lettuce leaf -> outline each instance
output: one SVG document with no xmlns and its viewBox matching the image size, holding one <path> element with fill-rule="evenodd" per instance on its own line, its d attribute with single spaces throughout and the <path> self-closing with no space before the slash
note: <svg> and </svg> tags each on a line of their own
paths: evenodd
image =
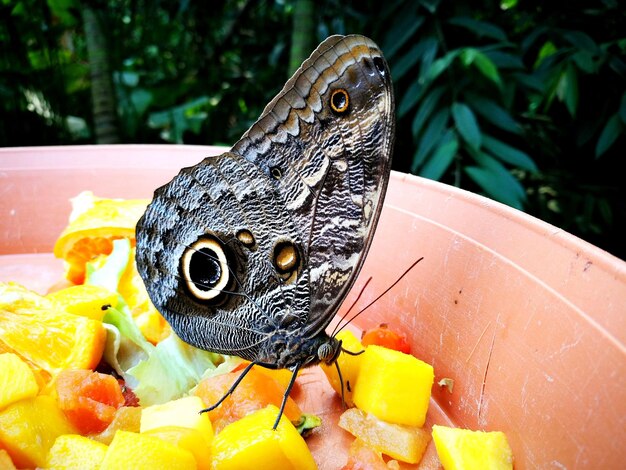
<svg viewBox="0 0 626 470">
<path fill-rule="evenodd" d="M 186 395 L 204 376 L 214 374 L 222 363 L 227 364 L 220 372 L 230 366 L 230 371 L 237 365 L 224 360 L 224 356 L 199 349 L 185 343 L 172 332 L 168 337 L 155 346 L 146 340 L 134 320 L 128 306 L 120 294 L 116 308 L 109 307 L 103 319 L 107 333 L 107 339 L 104 355 L 106 361 L 126 382 L 144 406 L 163 403 Z M 114 240 L 112 253 L 104 259 L 88 263 L 86 283 L 105 287 L 117 293 L 119 282 L 131 259 L 131 245 L 128 239 Z"/>
</svg>

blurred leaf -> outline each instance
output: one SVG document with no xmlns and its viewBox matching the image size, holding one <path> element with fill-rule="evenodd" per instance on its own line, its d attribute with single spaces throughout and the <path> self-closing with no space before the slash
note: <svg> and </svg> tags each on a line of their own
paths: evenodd
<svg viewBox="0 0 626 470">
<path fill-rule="evenodd" d="M 485 54 L 474 48 L 466 48 L 460 51 L 460 61 L 467 67 L 473 64 L 487 78 L 500 86 L 501 82 L 500 76 L 497 68 L 494 64 Z"/>
<path fill-rule="evenodd" d="M 518 1 L 519 0 L 501 0 L 500 3 L 500 8 L 505 11 L 515 7 L 517 5 Z"/>
<path fill-rule="evenodd" d="M 474 149 L 479 149 L 481 145 L 482 135 L 474 114 L 468 106 L 462 103 L 454 102 L 451 108 L 453 118 L 459 132 L 459 133 L 468 144 Z"/>
<path fill-rule="evenodd" d="M 430 158 L 429 157 L 420 170 L 418 175 L 434 180 L 439 180 L 447 170 L 457 154 L 459 146 L 459 142 L 455 132 L 449 129 L 442 139 L 439 146 Z"/>
<path fill-rule="evenodd" d="M 399 80 L 412 68 L 420 61 L 423 53 L 424 41 L 421 41 L 416 44 L 405 54 L 396 61 L 391 64 L 391 75 L 394 80 Z"/>
<path fill-rule="evenodd" d="M 59 20 L 65 25 L 70 26 L 75 26 L 77 23 L 77 19 L 72 12 L 74 12 L 78 10 L 80 6 L 76 0 L 47 0 L 47 3 L 51 11 L 56 17 Z"/>
<path fill-rule="evenodd" d="M 207 115 L 205 109 L 210 103 L 210 99 L 206 96 L 202 96 L 170 109 L 149 114 L 148 123 L 150 127 L 162 129 L 161 135 L 164 140 L 176 143 L 183 143 L 183 138 L 184 134 L 187 130 L 197 133 L 200 131 L 202 122 L 206 119 Z"/>
<path fill-rule="evenodd" d="M 623 124 L 626 124 L 626 94 L 625 92 L 622 96 L 620 107 L 618 112 Z"/>
<path fill-rule="evenodd" d="M 579 93 L 578 90 L 578 80 L 576 70 L 572 63 L 570 61 L 563 71 L 556 87 L 556 93 L 560 101 L 564 102 L 571 116 L 576 117 Z"/>
<path fill-rule="evenodd" d="M 465 168 L 467 174 L 491 197 L 499 201 L 521 210 L 526 200 L 526 194 L 524 188 L 516 178 L 499 162 L 491 156 L 483 152 L 477 151 L 470 151 L 470 155 L 477 162 L 479 166 L 469 166 Z"/>
<path fill-rule="evenodd" d="M 450 114 L 448 110 L 444 108 L 439 110 L 425 129 L 419 140 L 419 144 L 411 166 L 411 170 L 414 174 L 416 171 L 425 160 L 428 155 L 441 139 L 447 126 Z"/>
<path fill-rule="evenodd" d="M 619 114 L 615 113 L 609 118 L 596 144 L 595 153 L 596 158 L 598 158 L 604 154 L 613 144 L 620 135 L 625 129 L 624 124 L 620 118 Z"/>
<path fill-rule="evenodd" d="M 521 57 L 517 55 L 512 54 L 498 50 L 490 50 L 488 51 L 483 51 L 484 53 L 498 69 L 518 69 L 523 70 L 526 68 Z"/>
<path fill-rule="evenodd" d="M 572 55 L 572 60 L 575 62 L 579 69 L 588 74 L 592 74 L 597 73 L 599 68 L 597 63 L 594 59 L 594 54 L 586 50 L 582 50 L 578 51 Z"/>
<path fill-rule="evenodd" d="M 449 52 L 445 55 L 434 62 L 433 63 L 424 74 L 425 80 L 428 84 L 433 81 L 445 70 L 449 67 L 454 60 L 459 54 L 461 50 L 454 50 Z"/>
<path fill-rule="evenodd" d="M 503 130 L 517 134 L 521 134 L 521 127 L 504 108 L 501 107 L 494 101 L 485 97 L 470 93 L 467 93 L 464 97 L 473 110 L 493 125 Z"/>
<path fill-rule="evenodd" d="M 400 18 L 397 24 L 394 24 L 394 27 L 389 29 L 384 42 L 383 52 L 387 58 L 391 58 L 407 41 L 413 37 L 416 32 L 424 22 L 425 18 L 416 14 L 415 9 L 409 7 Z"/>
<path fill-rule="evenodd" d="M 421 97 L 423 85 L 420 79 L 416 78 L 406 90 L 405 94 L 402 97 L 399 104 L 397 113 L 398 115 L 398 119 L 405 115 L 407 112 L 415 106 Z"/>
<path fill-rule="evenodd" d="M 454 17 L 447 21 L 451 24 L 466 28 L 467 29 L 475 34 L 479 37 L 487 37 L 502 41 L 507 41 L 507 34 L 499 27 L 487 22 L 480 21 L 467 17 Z"/>
<path fill-rule="evenodd" d="M 130 95 L 130 99 L 137 115 L 141 116 L 145 113 L 148 108 L 152 103 L 153 99 L 153 95 L 150 91 L 143 88 L 137 88 L 133 89 Z"/>
<path fill-rule="evenodd" d="M 598 50 L 598 47 L 591 37 L 582 31 L 571 30 L 563 32 L 563 37 L 574 46 L 582 50 L 586 50 L 594 52 Z"/>
<path fill-rule="evenodd" d="M 433 15 L 436 11 L 440 3 L 440 0 L 420 0 L 420 4 L 425 8 Z"/>
<path fill-rule="evenodd" d="M 533 75 L 522 73 L 516 73 L 512 75 L 515 79 L 517 81 L 526 88 L 536 92 L 543 93 L 545 89 L 544 83 L 535 76 Z"/>
<path fill-rule="evenodd" d="M 427 94 L 413 119 L 411 128 L 412 134 L 416 139 L 424 124 L 429 118 L 436 107 L 445 90 L 445 87 L 437 87 Z"/>
<path fill-rule="evenodd" d="M 391 70 L 394 81 L 398 80 L 402 77 L 413 67 L 420 62 L 422 63 L 422 67 L 426 66 L 426 68 L 430 67 L 438 51 L 438 43 L 436 38 L 432 36 L 428 36 L 416 44 L 405 54 L 396 61 L 391 63 Z"/>
<path fill-rule="evenodd" d="M 483 148 L 487 150 L 492 154 L 501 160 L 513 166 L 528 170 L 534 172 L 538 170 L 535 163 L 529 155 L 505 143 L 487 135 L 483 135 Z"/>
<path fill-rule="evenodd" d="M 534 67 L 536 69 L 549 57 L 555 54 L 558 50 L 554 43 L 551 41 L 546 41 L 541 48 L 538 54 Z"/>
</svg>

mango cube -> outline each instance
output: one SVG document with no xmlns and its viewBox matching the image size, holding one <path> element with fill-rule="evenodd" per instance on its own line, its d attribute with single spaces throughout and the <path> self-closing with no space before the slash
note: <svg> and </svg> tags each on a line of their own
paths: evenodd
<svg viewBox="0 0 626 470">
<path fill-rule="evenodd" d="M 361 365 L 362 355 L 354 355 L 348 354 L 342 351 L 337 358 L 337 364 L 339 367 L 343 381 L 343 394 L 346 405 L 350 407 L 354 406 L 353 399 L 353 393 Z M 351 331 L 347 330 L 343 330 L 335 337 L 342 341 L 342 349 L 355 353 L 363 351 L 364 347 Z M 334 390 L 341 396 L 342 391 L 341 382 L 335 364 L 328 365 L 322 363 L 321 367 Z"/>
<path fill-rule="evenodd" d="M 0 355 L 0 409 L 20 400 L 27 398 L 31 398 L 37 395 L 39 388 L 34 374 L 28 364 L 15 354 L 11 353 L 4 353 Z"/>
<path fill-rule="evenodd" d="M 154 428 L 146 431 L 145 434 L 158 438 L 187 450 L 194 456 L 198 470 L 210 470 L 211 466 L 211 450 L 204 437 L 197 429 L 188 428 L 177 426 L 165 426 L 158 428 Z"/>
<path fill-rule="evenodd" d="M 354 389 L 353 399 L 356 406 L 386 422 L 420 427 L 424 425 L 434 379 L 434 372 L 432 366 L 408 354 L 375 345 L 369 345 L 362 355 L 359 374 Z"/>
<path fill-rule="evenodd" d="M 11 458 L 5 449 L 0 449 L 0 469 L 7 470 L 17 470 Z"/>
<path fill-rule="evenodd" d="M 237 421 L 226 426 L 215 438 L 213 442 L 213 459 L 212 468 L 216 470 L 232 470 L 246 468 L 254 468 L 260 470 L 288 469 L 298 470 L 317 469 L 316 465 L 310 452 L 304 440 L 292 424 L 283 416 L 280 420 L 276 430 L 271 429 L 278 415 L 278 408 L 269 404 L 266 408 L 256 411 Z"/>
<path fill-rule="evenodd" d="M 205 406 L 201 399 L 196 396 L 189 396 L 158 405 L 153 405 L 143 409 L 141 416 L 140 432 L 143 433 L 151 429 L 160 428 L 166 426 L 176 426 L 195 429 L 202 435 L 209 447 L 213 439 L 213 432 L 212 425 L 208 416 L 206 413 L 199 413 Z"/>
<path fill-rule="evenodd" d="M 491 432 L 473 431 L 465 429 L 452 428 L 444 426 L 434 425 L 432 431 L 433 438 L 440 461 L 445 470 L 476 470 L 488 468 L 494 470 L 511 470 L 513 466 L 513 455 L 504 433 L 500 432 Z"/>
<path fill-rule="evenodd" d="M 59 407 L 55 399 L 49 396 L 41 395 L 33 398 L 21 400 L 10 405 L 0 412 L 0 446 L 8 452 L 16 467 L 20 468 L 45 467 L 48 453 L 58 436 L 65 434 L 72 434 L 76 432 Z"/>
<path fill-rule="evenodd" d="M 356 408 L 352 408 L 345 411 L 340 417 L 339 426 L 352 434 L 373 449 L 394 459 L 413 464 L 420 461 L 430 440 L 430 433 L 418 427 L 393 424 L 385 422 Z"/>
<path fill-rule="evenodd" d="M 48 463 L 46 468 L 50 470 L 71 470 L 75 469 L 88 470 L 98 470 L 107 451 L 107 446 L 83 436 L 74 434 L 58 436 L 48 454 Z"/>
<path fill-rule="evenodd" d="M 135 433 L 127 431 L 118 430 L 115 435 L 109 447 L 101 464 L 101 469 L 114 470 L 125 470 L 131 468 L 135 470 L 196 470 L 196 463 L 192 454 L 188 451 L 156 437 L 145 434 Z"/>
</svg>

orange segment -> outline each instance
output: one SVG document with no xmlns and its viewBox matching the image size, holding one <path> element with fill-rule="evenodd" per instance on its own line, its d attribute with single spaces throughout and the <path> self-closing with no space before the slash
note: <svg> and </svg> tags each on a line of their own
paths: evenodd
<svg viewBox="0 0 626 470">
<path fill-rule="evenodd" d="M 36 372 L 44 371 L 46 378 L 54 377 L 64 369 L 93 369 L 98 363 L 102 355 L 106 339 L 106 332 L 101 322 L 62 311 L 53 302 L 22 287 L 0 283 L 0 351 L 12 352 L 23 358 Z"/>
<path fill-rule="evenodd" d="M 134 243 L 136 223 L 144 212 L 149 200 L 144 199 L 118 200 L 97 198 L 89 193 L 83 193 L 73 201 L 74 208 L 69 225 L 65 229 L 55 244 L 54 253 L 56 257 L 64 259 L 67 264 L 67 278 L 77 284 L 84 282 L 85 270 L 85 263 L 102 254 L 110 254 L 112 250 L 112 240 L 122 238 L 128 238 Z"/>
<path fill-rule="evenodd" d="M 265 407 L 270 404 L 280 406 L 285 390 L 281 385 L 272 378 L 253 367 L 231 395 L 223 401 L 221 405 L 208 413 L 216 433 L 220 431 L 227 425 Z M 221 399 L 242 372 L 238 371 L 207 378 L 201 381 L 193 392 L 196 396 L 200 397 L 208 407 Z M 294 400 L 288 397 L 284 413 L 291 422 L 298 422 L 302 416 L 302 412 Z"/>
<path fill-rule="evenodd" d="M 118 301 L 118 294 L 103 287 L 93 285 L 83 284 L 68 287 L 47 295 L 46 298 L 54 302 L 67 312 L 96 320 L 102 321 L 108 305 L 115 307 Z"/>
</svg>

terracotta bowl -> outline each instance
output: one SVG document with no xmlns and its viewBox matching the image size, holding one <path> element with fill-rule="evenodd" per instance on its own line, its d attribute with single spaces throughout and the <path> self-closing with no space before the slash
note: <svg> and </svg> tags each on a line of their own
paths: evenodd
<svg viewBox="0 0 626 470">
<path fill-rule="evenodd" d="M 345 305 L 349 305 L 368 277 L 373 278 L 358 303 L 363 307 L 391 285 L 412 262 L 423 256 L 424 260 L 384 297 L 357 319 L 355 327 L 367 328 L 384 322 L 408 335 L 414 355 L 435 366 L 436 379 L 453 378 L 453 391 L 435 385 L 427 426 L 442 422 L 475 429 L 504 431 L 514 451 L 516 468 L 623 468 L 626 455 L 626 263 L 557 228 L 485 198 L 452 187 L 408 175 L 393 173 L 377 233 L 362 273 Z M 181 167 L 194 164 L 206 156 L 223 152 L 224 148 L 184 146 L 89 146 L 0 149 L 0 281 L 14 280 L 42 293 L 62 278 L 62 264 L 50 254 L 56 238 L 66 224 L 70 209 L 69 199 L 85 189 L 103 197 L 150 197 L 154 189 L 170 180 Z M 345 462 L 350 436 L 336 427 L 334 418 L 341 412 L 340 403 L 316 367 L 300 376 L 297 397 L 305 410 L 325 417 L 323 428 L 309 440 L 320 468 L 338 468 Z M 430 446 L 420 468 L 438 468 L 434 445 Z"/>
</svg>

